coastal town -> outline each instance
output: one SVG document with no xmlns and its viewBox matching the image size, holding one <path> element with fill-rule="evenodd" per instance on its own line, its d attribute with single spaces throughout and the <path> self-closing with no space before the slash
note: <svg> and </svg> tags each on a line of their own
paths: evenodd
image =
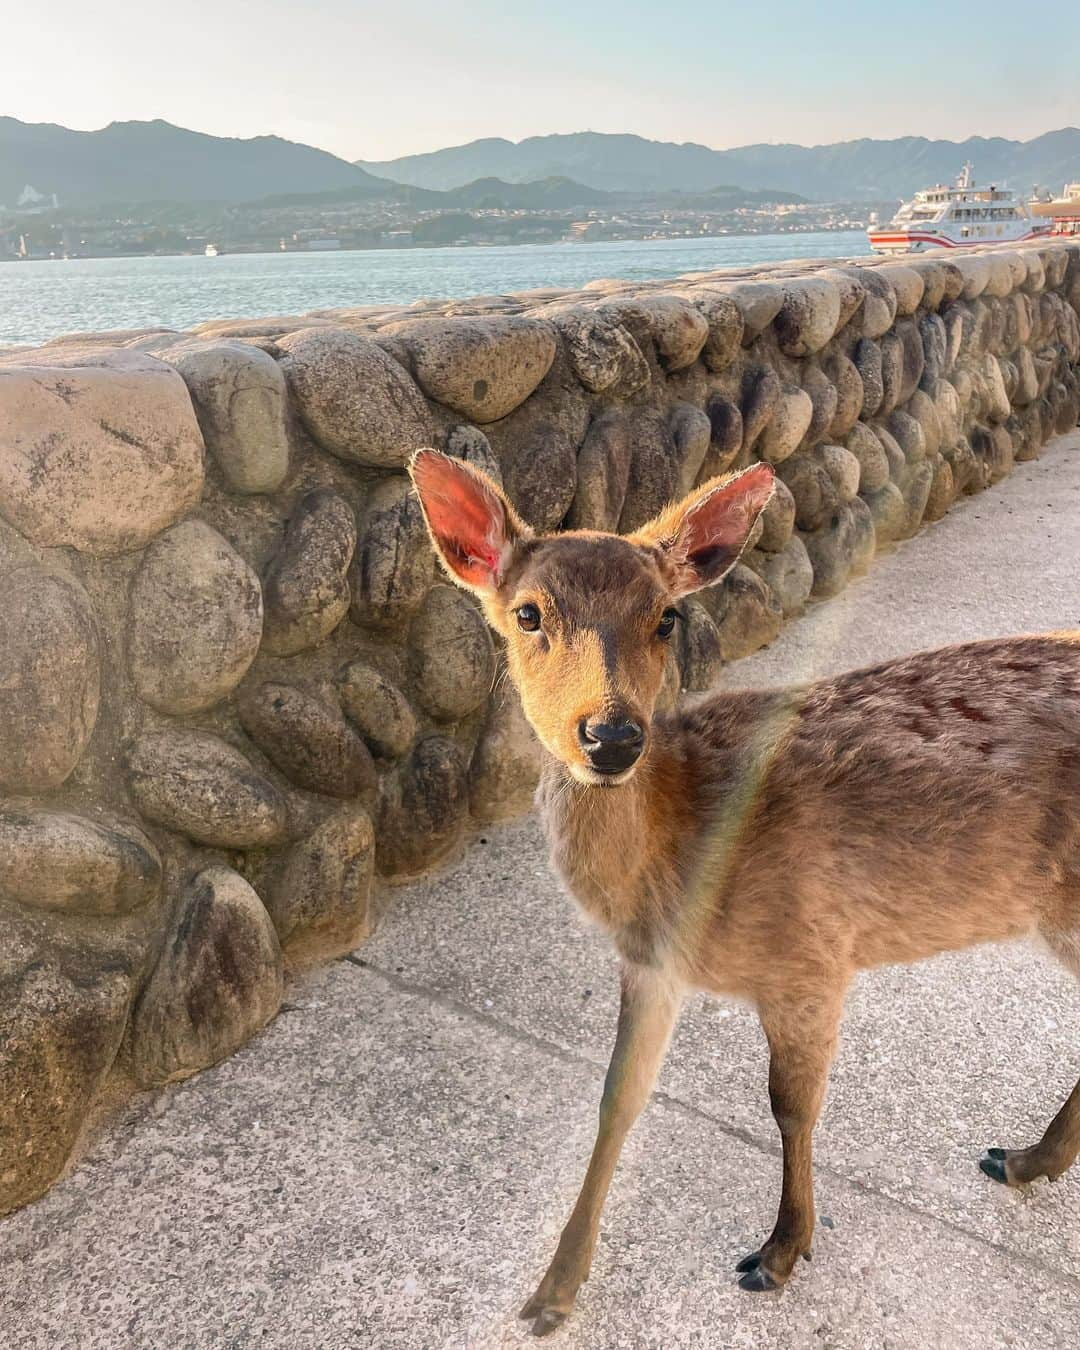
<svg viewBox="0 0 1080 1350">
<path fill-rule="evenodd" d="M 329 194 L 224 205 L 155 204 L 138 207 L 69 206 L 28 186 L 16 203 L 0 209 L 0 260 L 122 256 L 284 252 L 688 238 L 710 236 L 863 229 L 875 204 L 862 202 L 810 202 L 794 194 L 747 193 L 732 187 L 709 193 L 667 193 L 650 196 L 591 192 L 566 181 L 550 183 L 551 206 L 516 205 L 523 187 L 490 180 L 444 195 L 403 188 L 403 200 L 360 198 L 327 201 Z M 424 195 L 455 198 L 453 202 L 430 205 L 414 199 Z M 573 201 L 574 196 L 608 198 L 591 203 Z"/>
</svg>

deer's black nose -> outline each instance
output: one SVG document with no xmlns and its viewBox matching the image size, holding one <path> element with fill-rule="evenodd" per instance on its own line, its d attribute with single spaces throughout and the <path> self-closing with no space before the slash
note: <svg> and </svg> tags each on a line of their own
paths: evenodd
<svg viewBox="0 0 1080 1350">
<path fill-rule="evenodd" d="M 582 719 L 578 727 L 579 742 L 592 768 L 602 774 L 618 774 L 630 768 L 638 759 L 644 746 L 644 732 L 640 725 L 627 718 L 608 720 Z"/>
</svg>

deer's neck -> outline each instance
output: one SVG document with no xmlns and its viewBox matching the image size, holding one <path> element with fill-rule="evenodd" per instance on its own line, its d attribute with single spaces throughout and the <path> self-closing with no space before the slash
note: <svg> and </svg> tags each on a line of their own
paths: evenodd
<svg viewBox="0 0 1080 1350">
<path fill-rule="evenodd" d="M 687 823 L 673 819 L 673 805 L 687 802 L 677 756 L 669 752 L 651 757 L 626 784 L 611 788 L 582 785 L 570 777 L 562 763 L 546 756 L 538 797 L 554 867 L 584 911 L 614 935 L 625 955 L 646 960 L 657 940 L 678 898 L 677 842 Z"/>
</svg>

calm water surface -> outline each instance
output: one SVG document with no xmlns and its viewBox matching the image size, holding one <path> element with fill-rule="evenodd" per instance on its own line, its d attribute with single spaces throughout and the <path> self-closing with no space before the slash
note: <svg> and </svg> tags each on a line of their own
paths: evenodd
<svg viewBox="0 0 1080 1350">
<path fill-rule="evenodd" d="M 684 272 L 802 257 L 842 257 L 869 253 L 863 232 L 825 232 L 651 241 L 308 253 L 78 260 L 0 263 L 0 344 L 31 344 L 71 332 L 150 326 L 184 329 L 208 319 L 300 313 L 314 309 L 380 303 L 408 303 L 423 297 L 457 297 L 513 291 L 546 285 L 572 287 L 608 275 L 635 280 L 673 276 Z"/>
</svg>

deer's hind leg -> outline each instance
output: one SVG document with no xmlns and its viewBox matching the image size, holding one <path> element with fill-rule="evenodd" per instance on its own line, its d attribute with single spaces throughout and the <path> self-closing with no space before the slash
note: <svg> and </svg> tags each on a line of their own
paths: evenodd
<svg viewBox="0 0 1080 1350">
<path fill-rule="evenodd" d="M 996 1181 L 1013 1186 L 1022 1186 L 1043 1177 L 1054 1181 L 1069 1168 L 1080 1153 L 1080 1080 L 1076 1085 L 1038 1143 L 1026 1149 L 989 1148 L 979 1159 L 980 1170 Z M 1080 925 L 1067 929 L 1042 927 L 1042 936 L 1063 965 L 1080 979 Z"/>
</svg>

